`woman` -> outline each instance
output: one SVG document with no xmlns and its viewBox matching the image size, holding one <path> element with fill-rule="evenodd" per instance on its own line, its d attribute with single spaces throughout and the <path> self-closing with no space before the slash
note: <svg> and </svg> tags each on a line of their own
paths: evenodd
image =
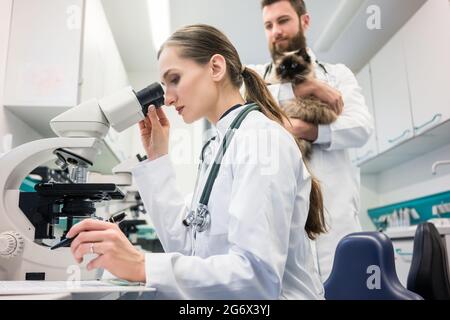
<svg viewBox="0 0 450 320">
<path fill-rule="evenodd" d="M 142 141 L 149 159 L 134 169 L 133 174 L 147 210 L 151 216 L 166 253 L 160 254 L 152 253 L 144 254 L 135 249 L 115 225 L 99 221 L 87 220 L 73 227 L 67 236 L 72 237 L 80 233 L 70 247 L 78 263 L 89 251 L 100 255 L 88 265 L 88 269 L 103 268 L 123 279 L 142 282 L 157 289 L 160 298 L 184 299 L 323 299 L 323 288 L 315 270 L 308 237 L 313 238 L 324 231 L 320 189 L 312 179 L 301 159 L 300 151 L 294 139 L 283 127 L 284 114 L 270 95 L 262 79 L 253 71 L 242 66 L 237 51 L 225 36 L 215 28 L 203 24 L 183 28 L 172 35 L 162 47 L 158 55 L 162 83 L 166 86 L 165 105 L 174 105 L 187 124 L 206 117 L 218 132 L 206 147 L 224 158 L 214 162 L 222 164 L 206 204 L 209 214 L 202 216 L 198 208 L 206 208 L 200 205 L 207 178 L 215 166 L 202 167 L 191 206 L 185 206 L 182 196 L 176 191 L 174 170 L 168 157 L 169 121 L 161 109 L 150 108 L 149 115 L 140 124 Z M 252 141 L 261 146 L 267 145 L 267 136 L 277 142 L 264 161 L 254 156 L 255 151 L 247 142 Z M 248 113 L 232 138 L 228 129 L 247 109 Z M 255 103 L 246 103 L 239 91 L 243 83 L 246 88 L 246 99 Z M 200 224 L 190 212 L 195 212 L 205 221 L 210 218 L 210 223 Z M 278 163 L 275 169 L 267 170 L 266 163 Z M 225 143 L 228 147 L 225 151 L 220 149 Z"/>
</svg>

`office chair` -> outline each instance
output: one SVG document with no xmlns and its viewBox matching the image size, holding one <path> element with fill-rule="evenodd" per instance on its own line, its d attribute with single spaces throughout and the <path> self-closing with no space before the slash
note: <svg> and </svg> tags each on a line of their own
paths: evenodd
<svg viewBox="0 0 450 320">
<path fill-rule="evenodd" d="M 448 266 L 447 255 L 444 243 L 438 231 L 434 225 L 430 223 L 425 223 L 418 226 L 415 234 L 414 241 L 413 257 L 410 270 L 408 275 L 407 286 L 408 289 L 420 295 L 427 300 L 450 300 L 450 286 Z"/>
<path fill-rule="evenodd" d="M 351 234 L 343 238 L 339 243 L 337 247 L 331 275 L 325 283 L 325 298 L 331 300 L 422 300 L 422 298 L 417 294 L 408 290 L 402 286 L 397 276 L 395 267 L 393 246 L 391 241 L 385 234 L 378 232 L 364 232 Z"/>
</svg>

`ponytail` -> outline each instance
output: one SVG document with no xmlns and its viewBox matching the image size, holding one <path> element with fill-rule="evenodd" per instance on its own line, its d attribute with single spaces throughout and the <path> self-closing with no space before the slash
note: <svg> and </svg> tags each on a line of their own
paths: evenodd
<svg viewBox="0 0 450 320">
<path fill-rule="evenodd" d="M 289 119 L 285 112 L 280 108 L 278 104 L 273 97 L 267 87 L 264 81 L 254 70 L 244 67 L 242 73 L 242 75 L 246 90 L 245 91 L 245 100 L 253 102 L 257 104 L 261 107 L 262 111 L 268 118 L 277 122 L 283 126 L 285 121 L 289 121 Z"/>
<path fill-rule="evenodd" d="M 289 121 L 289 119 L 285 112 L 282 110 L 274 99 L 263 80 L 254 70 L 244 67 L 242 73 L 242 75 L 246 89 L 245 99 L 256 103 L 262 108 L 262 112 L 269 118 L 284 126 L 285 120 Z M 324 215 L 323 198 L 319 181 L 314 176 L 312 178 L 310 197 L 310 204 L 305 230 L 308 236 L 311 240 L 315 240 L 319 234 L 326 233 L 326 228 Z M 301 149 L 297 138 L 295 139 L 300 149 Z M 310 171 L 307 165 L 308 172 Z"/>
<path fill-rule="evenodd" d="M 314 177 L 312 177 L 311 189 L 310 198 L 310 204 L 308 216 L 305 227 L 308 236 L 311 240 L 315 240 L 320 234 L 327 232 L 324 214 L 323 197 L 319 181 Z"/>
</svg>

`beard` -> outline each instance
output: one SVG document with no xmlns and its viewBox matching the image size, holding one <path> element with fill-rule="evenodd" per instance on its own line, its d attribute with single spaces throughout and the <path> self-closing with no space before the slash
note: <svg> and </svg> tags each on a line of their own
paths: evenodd
<svg viewBox="0 0 450 320">
<path fill-rule="evenodd" d="M 282 54 L 288 52 L 297 51 L 303 48 L 306 48 L 307 46 L 306 38 L 302 29 L 301 27 L 299 31 L 292 39 L 288 39 L 287 45 L 282 45 L 274 43 L 270 43 L 269 48 L 271 55 L 273 61 L 276 61 L 277 57 L 278 57 Z"/>
</svg>

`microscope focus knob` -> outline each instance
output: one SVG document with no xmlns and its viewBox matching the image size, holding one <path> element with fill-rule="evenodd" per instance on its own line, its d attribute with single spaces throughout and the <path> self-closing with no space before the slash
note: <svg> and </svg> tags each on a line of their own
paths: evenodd
<svg viewBox="0 0 450 320">
<path fill-rule="evenodd" d="M 11 258 L 15 257 L 20 254 L 23 250 L 24 246 L 24 241 L 22 236 L 18 233 L 13 231 L 5 232 L 0 234 L 0 257 L 7 258 Z"/>
</svg>

